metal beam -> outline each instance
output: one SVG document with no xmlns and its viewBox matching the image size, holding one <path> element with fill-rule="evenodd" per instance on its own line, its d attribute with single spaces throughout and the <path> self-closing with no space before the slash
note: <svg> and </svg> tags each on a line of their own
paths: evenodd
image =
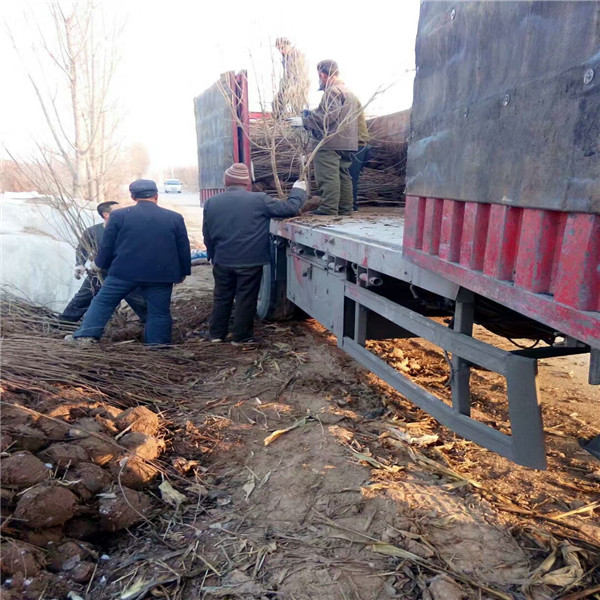
<svg viewBox="0 0 600 600">
<path fill-rule="evenodd" d="M 443 348 L 450 352 L 454 353 L 472 363 L 504 375 L 506 374 L 506 358 L 510 353 L 491 346 L 462 333 L 458 333 L 415 312 L 354 284 L 345 282 L 345 295 L 356 302 L 378 313 L 390 321 Z"/>
</svg>

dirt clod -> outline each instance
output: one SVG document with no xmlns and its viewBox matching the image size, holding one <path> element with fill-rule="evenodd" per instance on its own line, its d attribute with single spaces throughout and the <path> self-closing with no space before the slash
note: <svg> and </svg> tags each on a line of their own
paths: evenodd
<svg viewBox="0 0 600 600">
<path fill-rule="evenodd" d="M 110 464 L 110 471 L 114 478 L 127 487 L 134 489 L 141 489 L 147 486 L 158 473 L 158 469 L 149 464 L 143 460 L 126 455 L 119 460 Z"/>
<path fill-rule="evenodd" d="M 62 527 L 50 527 L 52 528 L 47 528 L 35 530 L 23 530 L 19 535 L 20 539 L 39 548 L 44 548 L 53 546 L 59 543 L 64 537 L 63 531 Z"/>
<path fill-rule="evenodd" d="M 100 529 L 97 520 L 82 516 L 78 517 L 76 516 L 68 521 L 65 525 L 64 528 L 65 533 L 68 537 L 79 540 L 86 540 L 99 533 Z"/>
<path fill-rule="evenodd" d="M 94 418 L 88 417 L 80 419 L 73 423 L 68 432 L 68 438 L 80 438 L 89 437 L 89 433 L 105 433 L 105 429 L 100 422 Z"/>
<path fill-rule="evenodd" d="M 40 458 L 63 468 L 73 467 L 82 462 L 89 460 L 87 452 L 80 446 L 74 443 L 63 442 L 59 442 L 51 445 L 39 454 Z"/>
<path fill-rule="evenodd" d="M 59 572 L 59 571 L 71 568 L 78 562 L 86 558 L 89 554 L 89 551 L 76 542 L 68 541 L 51 549 L 48 553 L 48 568 L 52 571 Z"/>
<path fill-rule="evenodd" d="M 99 416 L 106 419 L 113 420 L 117 418 L 123 411 L 120 409 L 111 405 L 105 404 L 100 407 L 94 409 L 90 411 L 90 416 Z"/>
<path fill-rule="evenodd" d="M 30 527 L 35 528 L 51 527 L 61 525 L 74 516 L 76 507 L 78 503 L 77 496 L 63 486 L 38 484 L 24 493 L 18 501 L 15 511 L 14 516 L 22 521 Z"/>
<path fill-rule="evenodd" d="M 13 438 L 7 433 L 3 432 L 0 435 L 0 452 L 3 452 L 9 448 L 13 442 Z"/>
<path fill-rule="evenodd" d="M 154 460 L 159 456 L 164 446 L 164 443 L 156 438 L 140 432 L 132 432 L 125 435 L 121 440 L 121 445 L 135 453 L 137 457 L 147 460 Z"/>
<path fill-rule="evenodd" d="M 10 575 L 20 573 L 27 577 L 35 576 L 40 570 L 43 563 L 43 556 L 41 552 L 30 545 L 12 540 L 11 541 L 0 544 L 0 567 L 3 573 Z"/>
<path fill-rule="evenodd" d="M 116 443 L 109 436 L 98 436 L 94 435 L 77 441 L 76 445 L 81 447 L 95 464 L 103 466 L 109 463 L 120 451 Z"/>
<path fill-rule="evenodd" d="M 2 419 L 4 425 L 9 425 L 12 427 L 18 424 L 25 424 L 31 422 L 31 417 L 30 413 L 20 406 L 13 404 L 2 405 Z"/>
<path fill-rule="evenodd" d="M 428 589 L 432 596 L 433 600 L 461 600 L 467 596 L 455 580 L 445 575 L 438 575 L 433 578 Z"/>
<path fill-rule="evenodd" d="M 107 490 L 105 497 L 100 498 L 99 504 L 100 524 L 101 528 L 108 531 L 117 531 L 128 528 L 144 520 L 152 505 L 151 501 L 149 497 L 141 493 L 126 487 L 119 488 L 115 486 Z"/>
<path fill-rule="evenodd" d="M 13 454 L 7 458 L 2 460 L 0 474 L 0 479 L 3 485 L 15 487 L 21 489 L 29 487 L 38 483 L 49 477 L 51 470 L 41 461 L 35 456 L 27 451 L 21 451 Z"/>
<path fill-rule="evenodd" d="M 72 568 L 67 571 L 68 577 L 74 581 L 80 583 L 84 583 L 88 582 L 91 578 L 94 572 L 95 568 L 95 564 L 90 561 L 81 561 Z"/>
<path fill-rule="evenodd" d="M 144 406 L 139 406 L 123 411 L 116 419 L 116 424 L 120 431 L 127 429 L 133 432 L 139 432 L 144 433 L 150 436 L 154 436 L 158 432 L 159 426 L 159 419 L 157 415 Z"/>
<path fill-rule="evenodd" d="M 45 434 L 41 430 L 26 424 L 19 423 L 11 427 L 10 431 L 17 448 L 30 451 L 35 453 L 49 443 L 46 438 Z"/>
<path fill-rule="evenodd" d="M 62 421 L 40 418 L 38 421 L 38 425 L 50 441 L 58 441 L 66 439 L 70 426 L 66 423 Z"/>
<path fill-rule="evenodd" d="M 101 467 L 93 463 L 84 462 L 78 465 L 66 475 L 67 480 L 77 482 L 71 488 L 81 499 L 86 501 L 90 499 L 97 493 L 111 483 L 111 478 L 109 473 Z"/>
</svg>

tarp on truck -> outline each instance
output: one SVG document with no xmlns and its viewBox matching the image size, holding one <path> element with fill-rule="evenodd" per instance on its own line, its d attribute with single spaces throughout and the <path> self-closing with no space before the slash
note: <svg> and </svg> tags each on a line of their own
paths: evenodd
<svg viewBox="0 0 600 600">
<path fill-rule="evenodd" d="M 416 47 L 417 74 L 415 80 L 407 171 L 407 195 L 493 203 L 574 212 L 600 212 L 600 2 L 583 1 L 475 2 L 443 2 L 427 1 L 422 4 Z"/>
</svg>

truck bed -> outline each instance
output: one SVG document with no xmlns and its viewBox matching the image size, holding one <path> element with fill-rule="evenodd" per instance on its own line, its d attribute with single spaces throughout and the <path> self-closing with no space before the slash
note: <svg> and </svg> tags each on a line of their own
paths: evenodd
<svg viewBox="0 0 600 600">
<path fill-rule="evenodd" d="M 474 269 L 468 269 L 457 263 L 450 263 L 451 268 L 437 274 L 433 264 L 417 264 L 416 259 L 403 249 L 405 233 L 404 209 L 396 208 L 368 208 L 350 217 L 335 217 L 306 215 L 287 220 L 272 220 L 271 233 L 287 239 L 293 244 L 299 244 L 353 263 L 361 267 L 387 275 L 449 298 L 454 299 L 460 287 L 471 290 L 552 328 L 559 333 L 573 337 L 596 348 L 600 347 L 600 312 L 579 310 L 556 302 L 552 295 L 544 293 L 534 293 Z"/>
</svg>

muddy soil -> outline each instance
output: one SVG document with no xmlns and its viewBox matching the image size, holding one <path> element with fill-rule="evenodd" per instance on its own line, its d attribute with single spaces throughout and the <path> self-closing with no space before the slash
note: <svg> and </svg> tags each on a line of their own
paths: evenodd
<svg viewBox="0 0 600 600">
<path fill-rule="evenodd" d="M 129 535 L 111 540 L 104 550 L 111 558 L 101 564 L 89 589 L 90 598 L 126 597 L 215 598 L 363 599 L 390 598 L 555 598 L 600 584 L 597 566 L 600 555 L 600 462 L 580 449 L 576 438 L 598 432 L 600 420 L 591 407 L 595 391 L 582 382 L 577 368 L 551 361 L 541 367 L 542 402 L 548 436 L 549 469 L 543 472 L 522 468 L 452 434 L 338 350 L 326 330 L 311 321 L 258 325 L 263 342 L 255 348 L 215 347 L 215 367 L 211 373 L 203 364 L 199 379 L 186 397 L 177 397 L 161 412 L 168 429 L 166 459 L 171 490 L 156 493 L 166 506 L 162 516 L 142 525 Z M 424 342 L 398 340 L 373 348 L 443 398 L 447 366 L 443 356 Z M 474 416 L 507 430 L 504 388 L 492 373 L 475 372 L 477 405 Z M 200 311 L 210 309 L 211 268 L 201 265 L 177 292 L 176 312 L 196 301 Z M 184 344 L 190 348 L 206 345 L 206 319 L 197 319 L 200 325 Z"/>
</svg>

